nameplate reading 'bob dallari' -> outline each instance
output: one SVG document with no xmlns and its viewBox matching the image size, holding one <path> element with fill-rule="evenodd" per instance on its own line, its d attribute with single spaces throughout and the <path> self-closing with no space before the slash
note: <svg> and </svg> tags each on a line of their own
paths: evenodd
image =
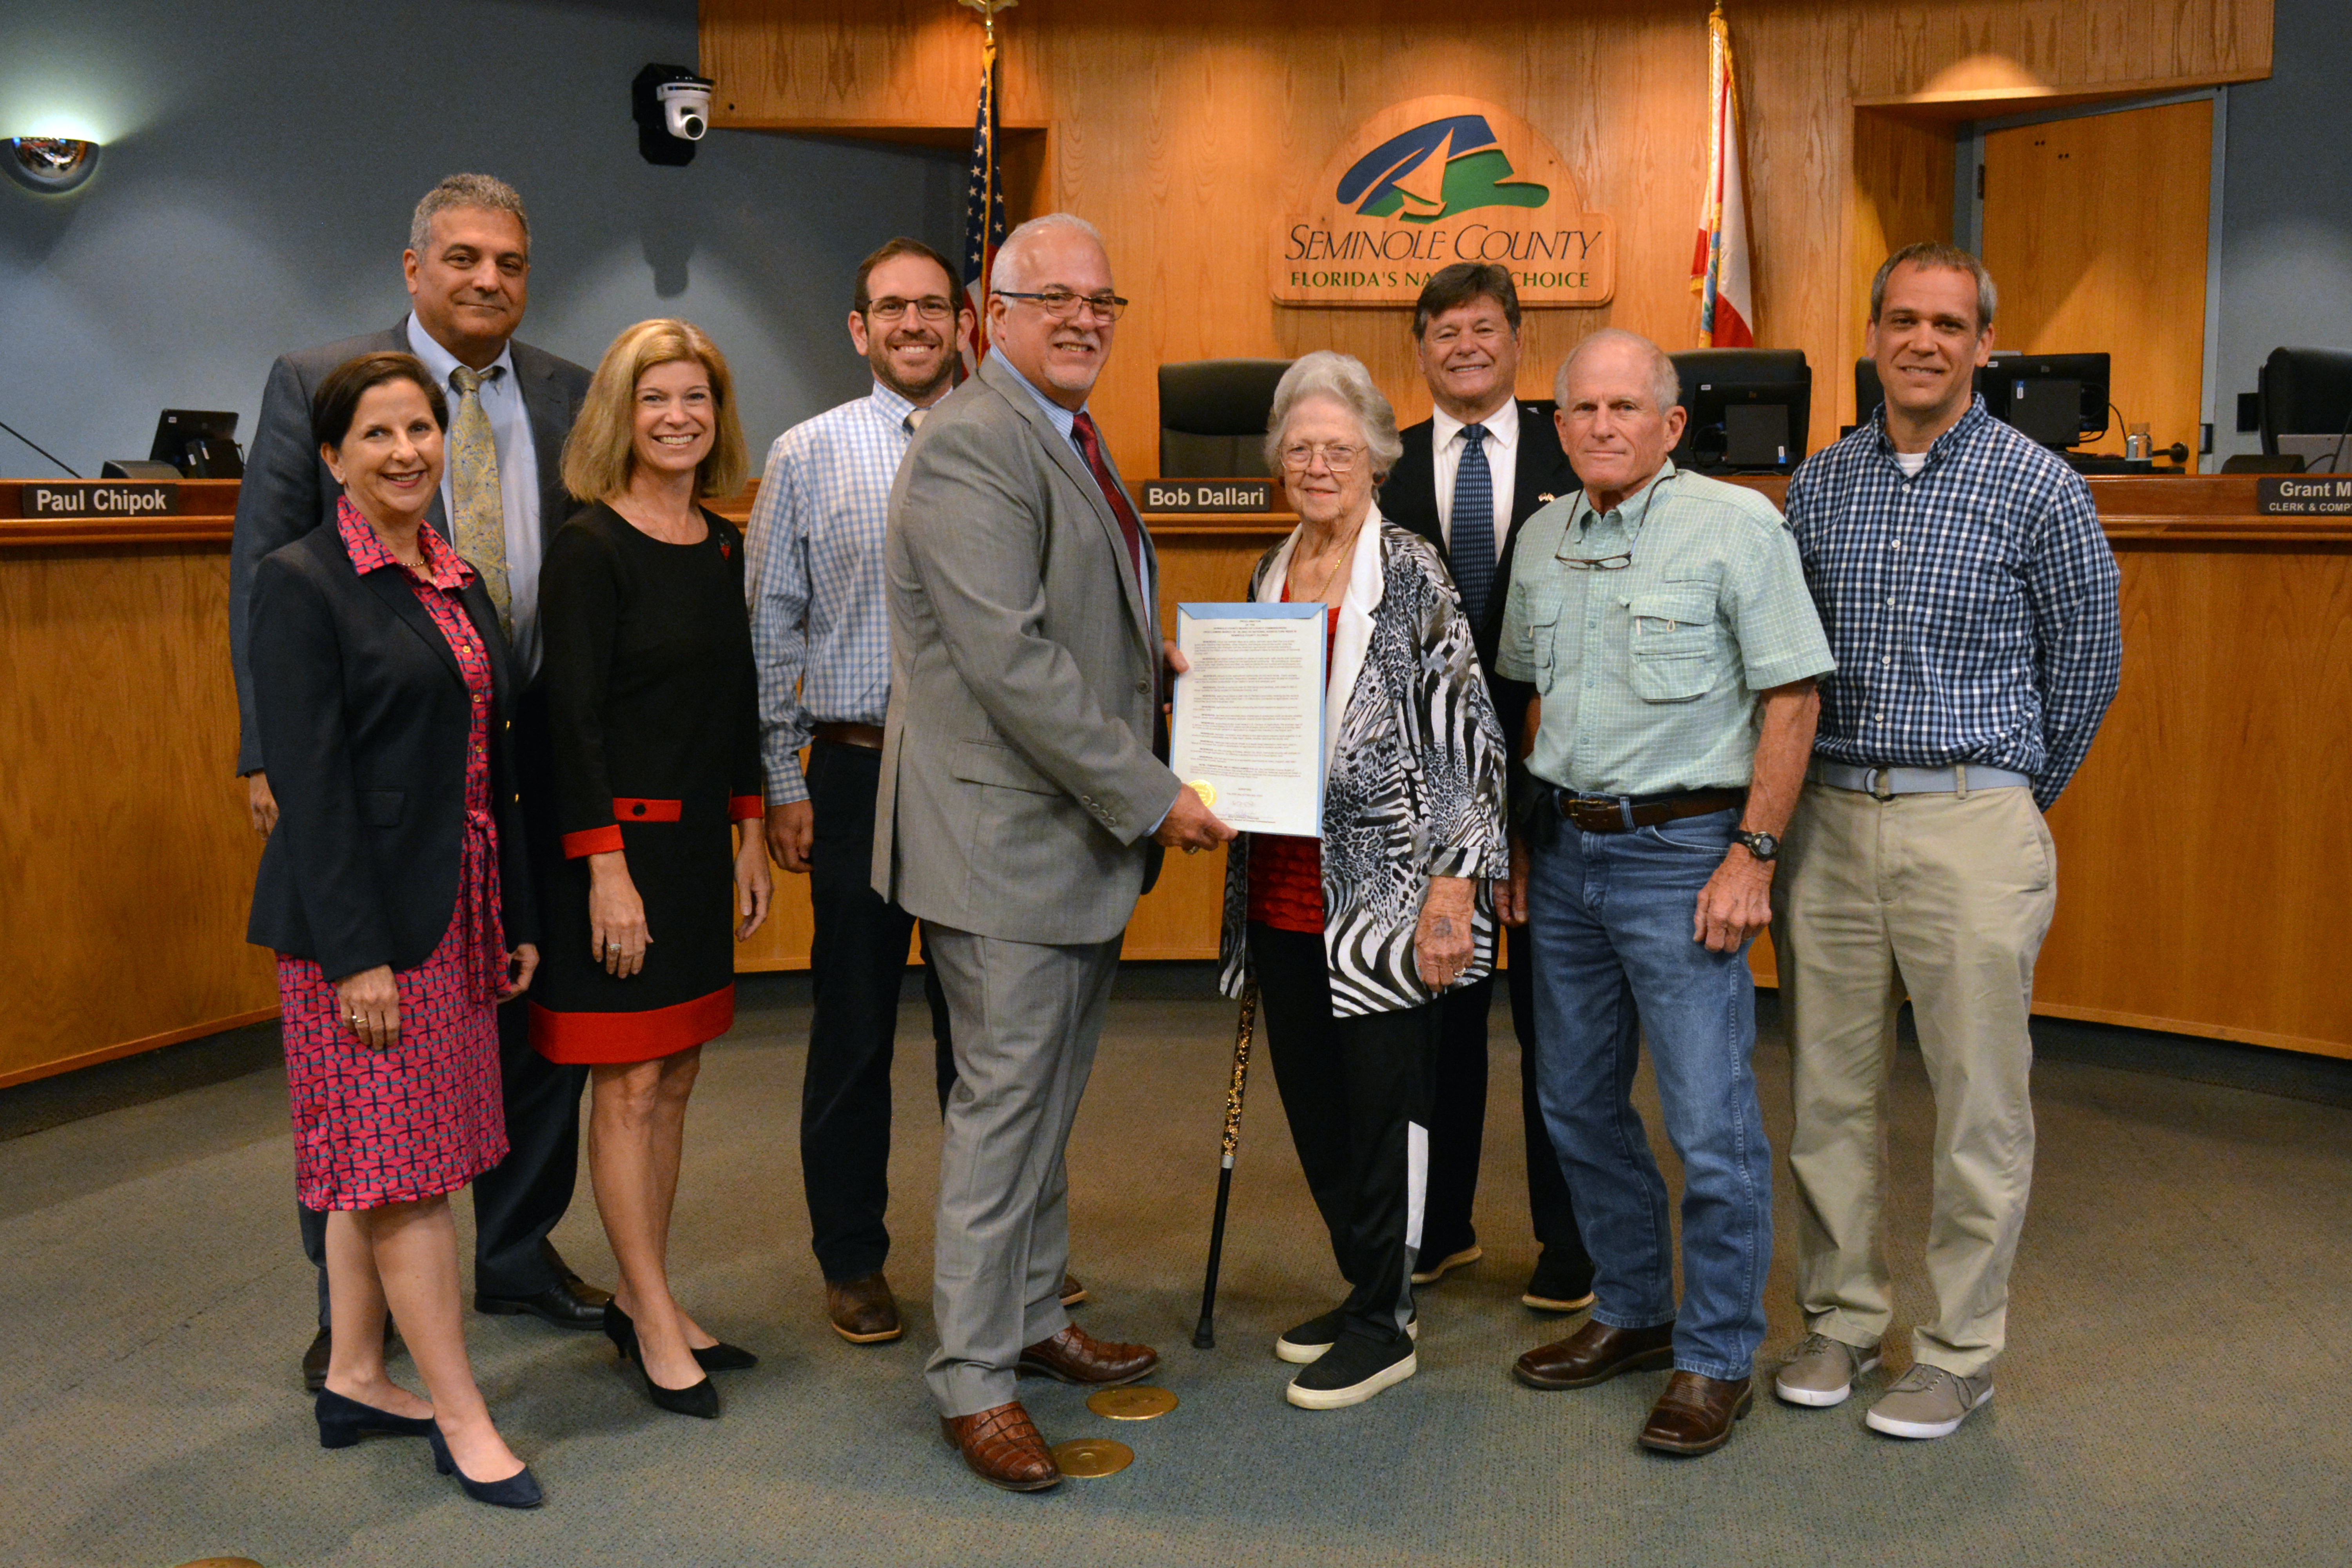
<svg viewBox="0 0 2352 1568">
<path fill-rule="evenodd" d="M 1274 511 L 1275 508 L 1270 480 L 1231 479 L 1143 480 L 1137 488 L 1138 509 L 1145 512 L 1208 513 L 1251 513 Z"/>
<path fill-rule="evenodd" d="M 1299 205 L 1283 216 L 1272 255 L 1272 295 L 1276 303 L 1296 305 L 1411 305 L 1433 272 L 1455 262 L 1489 262 L 1508 268 L 1523 307 L 1598 307 L 1613 296 L 1614 226 L 1605 215 L 1585 211 L 1579 187 L 1550 144 L 1516 114 L 1478 100 L 1443 96 L 1412 100 L 1375 115 L 1342 144 Z"/>
<path fill-rule="evenodd" d="M 26 519 L 117 519 L 173 515 L 181 511 L 179 485 L 170 482 L 113 481 L 25 482 L 18 487 L 19 516 Z"/>
<path fill-rule="evenodd" d="M 2263 476 L 2256 480 L 2256 513 L 2266 516 L 2352 516 L 2352 475 Z"/>
</svg>

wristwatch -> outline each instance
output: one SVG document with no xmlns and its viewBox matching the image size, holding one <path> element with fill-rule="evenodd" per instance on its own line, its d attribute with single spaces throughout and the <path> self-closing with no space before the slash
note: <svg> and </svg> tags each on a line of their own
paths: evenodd
<svg viewBox="0 0 2352 1568">
<path fill-rule="evenodd" d="M 1776 858 L 1780 846 L 1778 837 L 1770 833 L 1737 830 L 1733 836 L 1736 841 L 1746 847 L 1757 861 L 1769 863 Z"/>
</svg>

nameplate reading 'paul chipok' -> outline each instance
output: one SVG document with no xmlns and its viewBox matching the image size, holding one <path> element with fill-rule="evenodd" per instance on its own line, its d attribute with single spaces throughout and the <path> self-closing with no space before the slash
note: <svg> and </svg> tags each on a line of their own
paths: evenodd
<svg viewBox="0 0 2352 1568">
<path fill-rule="evenodd" d="M 1340 145 L 1300 202 L 1286 205 L 1272 257 L 1272 297 L 1287 305 L 1412 305 L 1433 274 L 1456 262 L 1491 263 L 1507 268 L 1523 307 L 1598 307 L 1613 294 L 1614 227 L 1607 215 L 1585 210 L 1577 182 L 1553 148 L 1534 128 L 1499 106 L 1463 97 L 1429 97 L 1398 104 L 1370 119 Z"/>
<path fill-rule="evenodd" d="M 1190 513 L 1251 513 L 1274 511 L 1273 489 L 1269 480 L 1231 479 L 1144 480 L 1136 488 L 1139 510 L 1145 512 Z"/>
<path fill-rule="evenodd" d="M 180 488 L 176 483 L 130 481 L 47 481 L 22 483 L 18 488 L 19 515 L 26 519 L 112 519 L 174 515 L 181 511 Z"/>
<path fill-rule="evenodd" d="M 2352 516 L 2352 476 L 2263 476 L 2257 480 L 2256 513 L 2266 516 Z"/>
</svg>

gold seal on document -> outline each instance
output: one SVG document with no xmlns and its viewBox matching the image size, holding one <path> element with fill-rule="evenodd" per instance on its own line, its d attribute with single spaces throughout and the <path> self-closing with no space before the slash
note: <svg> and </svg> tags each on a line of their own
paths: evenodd
<svg viewBox="0 0 2352 1568">
<path fill-rule="evenodd" d="M 1065 1475 L 1083 1479 L 1094 1479 L 1113 1475 L 1129 1467 L 1134 1459 L 1133 1451 L 1124 1444 L 1106 1438 L 1080 1438 L 1068 1440 L 1052 1446 L 1050 1452 L 1056 1465 Z"/>
<path fill-rule="evenodd" d="M 1213 784 L 1205 780 L 1196 780 L 1190 783 L 1188 786 L 1199 795 L 1204 807 L 1213 807 L 1217 797 L 1217 791 Z"/>
<path fill-rule="evenodd" d="M 1130 1385 L 1099 1390 L 1086 1400 L 1087 1409 L 1099 1415 L 1117 1420 L 1146 1420 L 1164 1415 L 1178 1407 L 1178 1398 L 1170 1390 L 1150 1386 Z"/>
</svg>

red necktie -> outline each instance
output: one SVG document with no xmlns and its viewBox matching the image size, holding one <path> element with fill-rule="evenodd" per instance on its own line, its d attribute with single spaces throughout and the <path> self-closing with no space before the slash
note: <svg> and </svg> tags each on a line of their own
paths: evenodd
<svg viewBox="0 0 2352 1568">
<path fill-rule="evenodd" d="M 1097 429 L 1088 415 L 1082 412 L 1075 416 L 1074 433 L 1087 462 L 1121 528 L 1139 586 L 1143 581 L 1141 555 L 1142 529 L 1127 495 L 1115 479 L 1102 456 Z"/>
</svg>

